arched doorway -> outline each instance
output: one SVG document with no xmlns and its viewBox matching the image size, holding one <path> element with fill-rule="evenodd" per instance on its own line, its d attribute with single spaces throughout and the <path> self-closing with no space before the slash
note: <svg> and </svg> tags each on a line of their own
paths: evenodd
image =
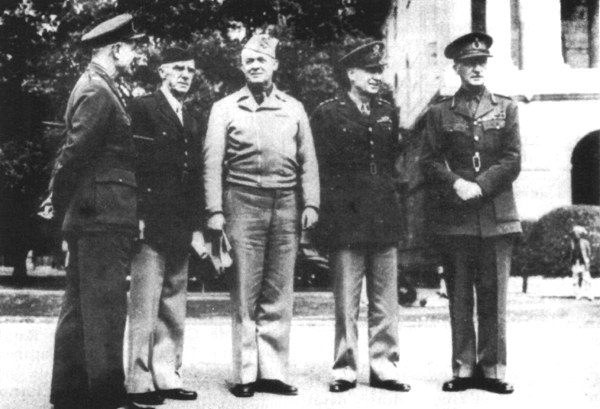
<svg viewBox="0 0 600 409">
<path fill-rule="evenodd" d="M 595 131 L 585 136 L 578 142 L 573 151 L 571 160 L 572 168 L 571 175 L 572 197 L 572 203 L 577 204 L 600 205 L 600 131 Z"/>
</svg>

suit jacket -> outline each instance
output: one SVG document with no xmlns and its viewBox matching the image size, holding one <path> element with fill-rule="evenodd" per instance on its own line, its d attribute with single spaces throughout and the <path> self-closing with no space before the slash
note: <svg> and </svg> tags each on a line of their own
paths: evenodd
<svg viewBox="0 0 600 409">
<path fill-rule="evenodd" d="M 130 118 L 126 110 L 126 106 L 114 81 L 101 66 L 91 63 L 75 85 L 68 102 L 65 117 L 65 140 L 54 166 L 50 184 L 53 200 L 53 205 L 60 217 L 64 216 L 63 231 L 72 233 L 104 231 L 114 229 L 133 231 L 137 228 L 136 209 L 136 180 L 134 174 L 134 148 L 130 125 Z"/>
<path fill-rule="evenodd" d="M 139 187 L 138 217 L 146 222 L 145 239 L 151 244 L 159 248 L 173 247 L 187 250 L 191 242 L 192 232 L 202 228 L 204 209 L 202 174 L 203 167 L 202 154 L 202 131 L 201 122 L 184 106 L 182 111 L 183 125 L 160 89 L 153 94 L 131 100 L 130 108 L 135 145 L 137 154 L 136 163 L 136 171 Z"/>
<path fill-rule="evenodd" d="M 425 117 L 425 135 L 422 146 L 421 165 L 425 176 L 433 186 L 431 209 L 435 232 L 439 234 L 456 235 L 472 235 L 485 237 L 522 232 L 512 186 L 521 169 L 521 147 L 517 105 L 510 98 L 484 90 L 476 112 L 472 114 L 468 108 L 466 92 L 461 88 L 453 97 L 444 99 L 432 106 Z M 458 178 L 477 183 L 481 188 L 484 197 L 464 202 L 457 196 L 452 186 Z"/>
<path fill-rule="evenodd" d="M 315 237 L 316 244 L 320 247 L 340 247 L 348 244 L 365 243 L 396 243 L 400 240 L 401 214 L 398 199 L 394 187 L 395 162 L 400 152 L 398 118 L 394 107 L 386 101 L 377 98 L 372 101 L 370 116 L 361 115 L 355 103 L 345 94 L 337 98 L 327 101 L 317 107 L 311 118 L 311 126 L 313 130 L 321 180 L 321 214 Z"/>
</svg>

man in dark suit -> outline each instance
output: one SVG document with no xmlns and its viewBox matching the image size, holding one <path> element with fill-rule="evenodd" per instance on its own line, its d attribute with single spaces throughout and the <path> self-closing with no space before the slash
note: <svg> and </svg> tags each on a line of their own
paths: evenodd
<svg viewBox="0 0 600 409">
<path fill-rule="evenodd" d="M 383 69 L 383 42 L 374 42 L 357 48 L 340 60 L 340 77 L 347 91 L 338 98 L 324 102 L 315 111 L 311 119 L 321 177 L 322 195 L 321 219 L 316 236 L 316 240 L 328 248 L 334 280 L 335 311 L 336 317 L 335 352 L 331 392 L 343 392 L 356 387 L 358 363 L 358 332 L 357 325 L 362 280 L 366 276 L 369 305 L 369 330 L 370 386 L 400 392 L 409 392 L 410 386 L 399 381 L 398 313 L 399 313 L 397 276 L 398 272 L 397 247 L 400 238 L 401 214 L 394 188 L 395 161 L 400 152 L 400 137 L 396 110 L 390 103 L 377 97 L 380 88 Z"/>
<path fill-rule="evenodd" d="M 58 215 L 63 218 L 62 229 L 68 244 L 69 253 L 66 274 L 67 285 L 56 333 L 53 372 L 50 399 L 56 409 L 73 408 L 117 408 L 126 405 L 123 363 L 123 340 L 126 320 L 127 294 L 126 277 L 129 271 L 132 243 L 137 230 L 136 207 L 136 180 L 134 174 L 134 147 L 126 105 L 119 91 L 116 79 L 124 74 L 131 74 L 138 56 L 135 40 L 144 35 L 134 33 L 131 14 L 123 14 L 100 24 L 82 37 L 82 42 L 93 49 L 91 62 L 71 93 L 65 115 L 66 139 L 55 164 L 50 185 L 52 204 Z"/>
<path fill-rule="evenodd" d="M 426 129 L 421 159 L 424 174 L 435 188 L 434 209 L 432 215 L 435 230 L 445 247 L 452 334 L 452 366 L 454 378 L 443 384 L 443 391 L 455 392 L 475 387 L 497 393 L 507 394 L 513 392 L 512 385 L 504 381 L 506 362 L 506 311 L 507 289 L 514 237 L 522 231 L 512 186 L 521 169 L 521 149 L 517 105 L 510 98 L 490 92 L 485 86 L 485 74 L 492 38 L 484 33 L 472 33 L 456 39 L 445 50 L 446 57 L 454 60 L 454 69 L 461 78 L 462 86 L 453 97 L 443 99 L 431 107 L 426 116 Z M 477 302 L 478 330 L 476 334 L 473 316 L 475 291 Z"/>
<path fill-rule="evenodd" d="M 131 103 L 132 128 L 138 156 L 136 168 L 139 190 L 138 215 L 142 242 L 140 252 L 133 258 L 128 327 L 128 368 L 127 387 L 130 400 L 142 404 L 161 404 L 164 399 L 195 400 L 198 393 L 183 389 L 181 372 L 188 273 L 188 260 L 193 234 L 200 234 L 204 209 L 202 175 L 202 134 L 200 124 L 182 102 L 190 88 L 195 72 L 195 62 L 190 51 L 179 48 L 168 48 L 163 52 L 159 72 L 162 82 L 160 89 L 151 95 L 135 99 Z"/>
</svg>

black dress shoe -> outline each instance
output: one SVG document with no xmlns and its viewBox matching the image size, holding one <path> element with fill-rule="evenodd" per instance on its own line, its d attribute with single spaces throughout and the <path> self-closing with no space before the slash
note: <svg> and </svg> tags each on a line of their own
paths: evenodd
<svg viewBox="0 0 600 409">
<path fill-rule="evenodd" d="M 260 379 L 256 381 L 255 388 L 257 392 L 271 393 L 280 395 L 293 396 L 298 394 L 298 389 L 291 385 L 285 383 L 279 380 L 267 379 Z"/>
<path fill-rule="evenodd" d="M 510 394 L 514 392 L 514 387 L 509 383 L 505 381 L 500 379 L 488 378 L 482 378 L 477 381 L 477 387 L 480 389 L 499 394 Z"/>
<path fill-rule="evenodd" d="M 127 398 L 128 402 L 136 404 L 147 405 L 160 405 L 164 403 L 164 399 L 156 390 L 151 392 L 139 393 L 128 393 Z"/>
<path fill-rule="evenodd" d="M 255 390 L 255 384 L 253 383 L 249 383 L 245 384 L 237 384 L 229 390 L 234 396 L 242 398 L 250 397 L 254 396 Z"/>
<path fill-rule="evenodd" d="M 356 387 L 356 381 L 350 382 L 351 381 L 341 380 L 336 380 L 331 383 L 329 387 L 329 391 L 334 393 L 343 392 L 347 391 Z"/>
<path fill-rule="evenodd" d="M 376 388 L 399 392 L 407 392 L 411 389 L 410 385 L 401 382 L 396 380 L 370 380 L 370 386 Z"/>
<path fill-rule="evenodd" d="M 446 392 L 457 392 L 464 391 L 468 389 L 474 388 L 473 378 L 469 377 L 456 377 L 452 379 L 443 383 L 442 390 Z"/>
<path fill-rule="evenodd" d="M 198 395 L 197 392 L 178 388 L 177 389 L 159 390 L 160 395 L 164 398 L 175 400 L 183 400 L 187 401 L 192 400 L 196 400 Z"/>
</svg>

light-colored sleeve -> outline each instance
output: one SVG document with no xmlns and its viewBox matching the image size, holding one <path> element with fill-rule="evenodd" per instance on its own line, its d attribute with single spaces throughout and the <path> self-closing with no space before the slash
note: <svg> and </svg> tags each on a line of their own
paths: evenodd
<svg viewBox="0 0 600 409">
<path fill-rule="evenodd" d="M 209 119 L 207 132 L 203 148 L 204 170 L 203 176 L 206 204 L 206 208 L 209 218 L 212 214 L 223 212 L 222 194 L 223 190 L 223 170 L 227 136 L 227 107 L 221 102 L 217 102 L 212 107 Z"/>
<path fill-rule="evenodd" d="M 302 105 L 299 103 L 298 109 L 299 119 L 298 142 L 298 157 L 300 168 L 300 180 L 302 189 L 303 201 L 304 207 L 312 207 L 318 210 L 320 206 L 320 187 L 318 165 L 311 128 L 308 117 Z"/>
</svg>

